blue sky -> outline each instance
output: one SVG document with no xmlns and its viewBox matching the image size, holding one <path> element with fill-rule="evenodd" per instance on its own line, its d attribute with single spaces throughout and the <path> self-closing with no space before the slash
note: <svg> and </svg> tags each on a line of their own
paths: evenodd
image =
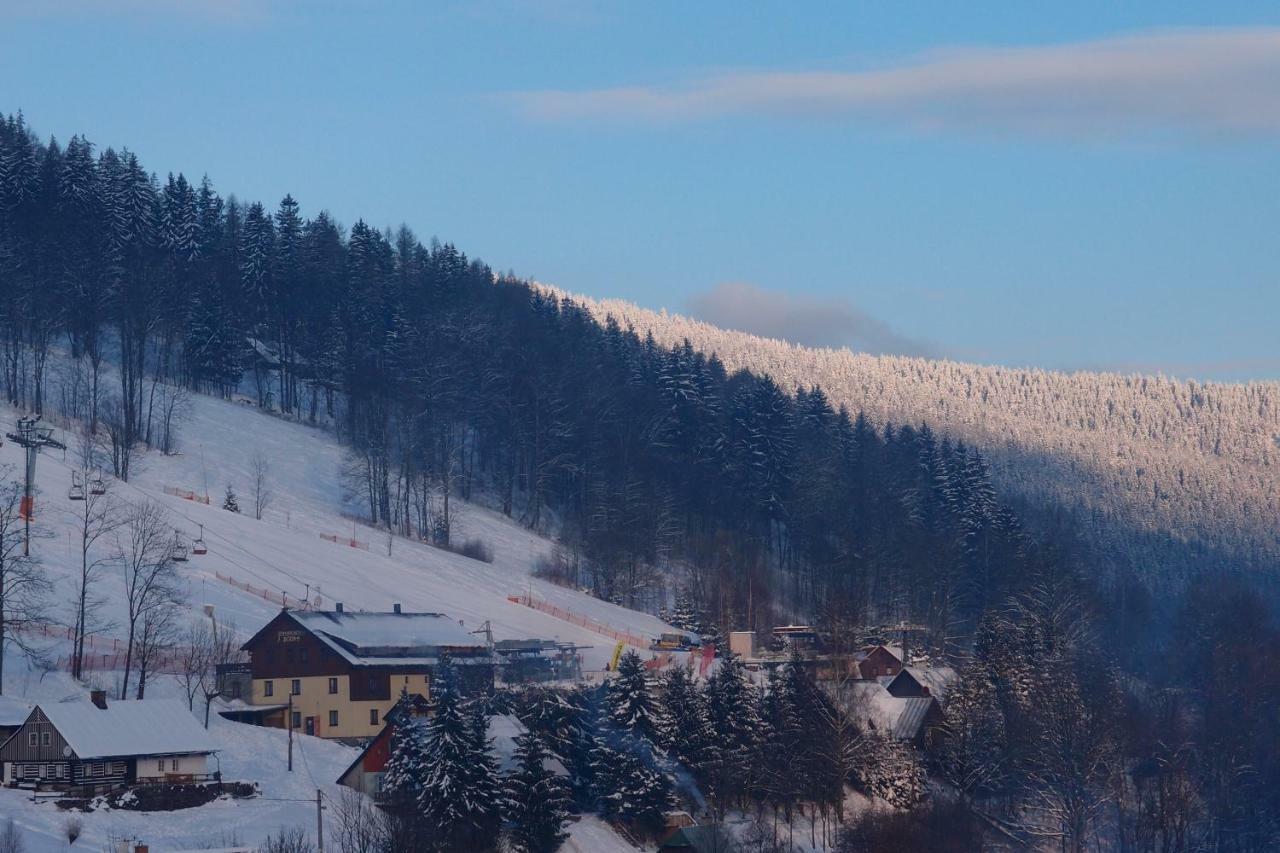
<svg viewBox="0 0 1280 853">
<path fill-rule="evenodd" d="M 772 4 L 477 0 L 473 2 L 251 2 L 244 0 L 0 0 L 0 111 L 22 110 L 41 135 L 84 133 L 98 145 L 129 145 L 156 172 L 208 173 L 222 192 L 272 202 L 291 191 L 309 213 L 324 206 L 343 222 L 408 223 L 423 239 L 438 235 L 495 266 L 595 296 L 615 296 L 797 340 L 1017 365 L 1155 371 L 1215 379 L 1280 379 L 1280 8 L 1273 3 Z"/>
</svg>

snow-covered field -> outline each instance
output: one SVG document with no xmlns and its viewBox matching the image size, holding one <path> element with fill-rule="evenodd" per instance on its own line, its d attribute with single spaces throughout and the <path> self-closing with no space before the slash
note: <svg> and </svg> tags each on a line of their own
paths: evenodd
<svg viewBox="0 0 1280 853">
<path fill-rule="evenodd" d="M 507 599 L 528 592 L 556 606 L 644 638 L 673 630 L 659 619 L 530 577 L 537 559 L 551 550 L 553 544 L 500 514 L 459 501 L 456 540 L 479 538 L 492 549 L 494 561 L 488 564 L 398 537 L 388 545 L 387 534 L 350 521 L 339 480 L 344 451 L 328 433 L 263 414 L 239 404 L 197 395 L 181 438 L 181 452 L 176 455 L 145 454 L 128 483 L 111 482 L 111 495 L 125 503 L 152 499 L 166 507 L 174 525 L 193 540 L 202 528 L 210 552 L 181 565 L 193 614 L 210 603 L 221 620 L 234 622 L 241 632 L 253 632 L 280 608 L 278 604 L 248 595 L 217 578 L 218 574 L 298 600 L 318 592 L 327 608 L 340 601 L 349 609 L 388 610 L 398 601 L 407 610 L 443 612 L 475 630 L 489 620 L 495 638 L 556 638 L 594 647 L 584 653 L 584 667 L 600 670 L 611 654 L 614 640 Z M 70 578 L 79 553 L 71 534 L 75 504 L 67 499 L 76 453 L 43 451 L 38 463 L 37 521 L 54 536 L 35 544 L 43 566 L 54 579 Z M 269 459 L 272 499 L 260 522 L 252 517 L 250 458 L 257 452 Z M 7 440 L 0 449 L 0 467 L 11 466 L 8 477 L 20 477 L 23 450 Z M 108 574 L 101 589 L 115 599 L 103 616 L 120 618 L 119 579 Z M 166 486 L 210 495 L 209 506 L 164 493 Z M 220 509 L 227 485 L 236 490 L 242 514 Z M 12 409 L 0 408 L 0 423 L 8 431 L 18 415 Z M 76 438 L 57 429 L 54 434 L 74 449 Z M 348 547 L 351 537 L 370 549 Z M 322 533 L 340 538 L 339 544 L 322 539 Z"/>
<path fill-rule="evenodd" d="M 584 668 L 599 671 L 613 652 L 613 639 L 507 599 L 523 593 L 641 638 L 673 630 L 658 619 L 531 578 L 534 563 L 554 546 L 498 513 L 459 501 L 457 539 L 481 539 L 495 556 L 488 564 L 398 537 L 388 546 L 387 535 L 352 522 L 338 481 L 344 451 L 328 433 L 270 416 L 238 403 L 197 396 L 181 433 L 181 452 L 170 457 L 151 452 L 140 458 L 129 483 L 111 482 L 110 493 L 122 506 L 150 499 L 164 506 L 173 525 L 193 540 L 202 529 L 209 552 L 178 565 L 187 591 L 187 620 L 201 620 L 206 606 L 247 637 L 278 611 L 280 605 L 219 580 L 220 574 L 294 600 L 319 595 L 327 609 L 340 600 L 349 609 L 388 610 L 397 602 L 407 610 L 443 612 L 475 631 L 489 621 L 494 638 L 552 638 L 592 647 L 584 652 Z M 294 774 L 285 773 L 285 733 L 215 720 L 212 725 L 224 778 L 261 782 L 264 795 L 249 801 L 218 802 L 196 809 L 154 815 L 105 810 L 82 816 L 84 834 L 75 846 L 100 850 L 111 840 L 135 835 L 158 851 L 229 846 L 232 841 L 254 844 L 282 826 L 315 827 L 315 790 L 336 796 L 335 779 L 356 754 L 349 748 L 303 735 Z M 55 589 L 49 620 L 70 625 L 79 545 L 72 534 L 76 504 L 67 497 L 76 463 L 76 438 L 57 429 L 54 434 L 72 450 L 42 452 L 37 465 L 37 522 L 46 537 L 35 539 L 33 549 Z M 46 672 L 12 649 L 3 668 L 5 701 L 55 701 L 87 690 L 61 672 Z M 0 789 L 0 817 L 13 816 L 26 831 L 29 851 L 65 849 L 64 814 L 51 803 L 33 803 L 25 792 Z M 105 623 L 94 651 L 109 650 L 125 614 L 120 571 L 106 567 L 96 590 L 107 600 L 98 617 Z M 633 850 L 604 824 L 590 817 L 575 825 L 570 850 Z M 269 459 L 272 500 L 261 521 L 253 519 L 250 460 L 256 451 Z M 7 440 L 0 448 L 0 477 L 19 478 L 24 451 Z M 174 680 L 162 676 L 147 695 L 180 696 Z M 241 515 L 220 508 L 227 485 L 238 493 Z M 166 487 L 210 495 L 209 506 L 166 493 Z M 68 654 L 67 641 L 41 637 L 50 658 Z M 10 431 L 19 413 L 0 406 L 0 431 Z M 119 675 L 102 671 L 91 678 L 110 690 Z M 344 544 L 350 537 L 369 544 L 369 551 Z"/>
</svg>

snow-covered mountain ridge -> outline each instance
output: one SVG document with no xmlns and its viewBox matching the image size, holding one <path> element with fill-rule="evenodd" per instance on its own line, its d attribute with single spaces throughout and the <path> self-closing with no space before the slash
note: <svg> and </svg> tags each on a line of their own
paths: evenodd
<svg viewBox="0 0 1280 853">
<path fill-rule="evenodd" d="M 865 413 L 878 424 L 927 423 L 936 430 L 980 447 L 989 457 L 999 486 L 1034 503 L 1047 499 L 1078 509 L 1102 542 L 1122 543 L 1123 557 L 1150 566 L 1148 548 L 1157 543 L 1163 563 L 1170 544 L 1182 552 L 1186 563 L 1161 569 L 1188 569 L 1220 565 L 1224 559 L 1253 568 L 1276 566 L 1280 560 L 1280 382 L 1210 383 L 1157 376 L 1010 368 L 911 357 L 866 355 L 845 349 L 813 348 L 724 329 L 681 315 L 650 310 L 621 300 L 597 300 L 540 284 L 545 292 L 573 299 L 603 323 L 608 316 L 667 347 L 689 340 L 697 350 L 716 354 L 730 371 L 742 369 L 768 374 L 786 388 L 820 386 L 834 402 Z"/>
</svg>

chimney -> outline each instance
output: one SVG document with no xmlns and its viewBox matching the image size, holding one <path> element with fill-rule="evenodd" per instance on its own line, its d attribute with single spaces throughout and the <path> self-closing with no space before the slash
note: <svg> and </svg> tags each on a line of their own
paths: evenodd
<svg viewBox="0 0 1280 853">
<path fill-rule="evenodd" d="M 393 604 L 393 609 L 394 613 L 398 614 L 402 614 L 402 609 L 401 604 L 397 602 Z"/>
<path fill-rule="evenodd" d="M 103 710 L 107 710 L 106 690 L 96 689 L 90 692 L 90 699 L 93 705 Z"/>
<path fill-rule="evenodd" d="M 343 613 L 344 611 L 343 602 L 335 602 L 335 609 L 337 613 Z"/>
</svg>

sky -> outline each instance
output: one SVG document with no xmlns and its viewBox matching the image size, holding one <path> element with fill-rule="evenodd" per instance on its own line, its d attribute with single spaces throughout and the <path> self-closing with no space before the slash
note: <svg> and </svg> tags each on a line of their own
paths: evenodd
<svg viewBox="0 0 1280 853">
<path fill-rule="evenodd" d="M 83 134 L 98 146 L 130 146 L 150 170 L 210 176 L 219 191 L 274 204 L 288 191 L 311 213 L 325 208 L 344 223 L 407 224 L 421 237 L 449 241 L 494 267 L 592 296 L 620 298 L 799 343 L 1021 366 L 1154 372 L 1224 381 L 1280 380 L 1280 7 L 1273 2 L 877 3 L 703 3 L 555 0 L 446 2 L 358 0 L 0 0 L 0 112 L 22 111 L 41 136 Z"/>
</svg>

